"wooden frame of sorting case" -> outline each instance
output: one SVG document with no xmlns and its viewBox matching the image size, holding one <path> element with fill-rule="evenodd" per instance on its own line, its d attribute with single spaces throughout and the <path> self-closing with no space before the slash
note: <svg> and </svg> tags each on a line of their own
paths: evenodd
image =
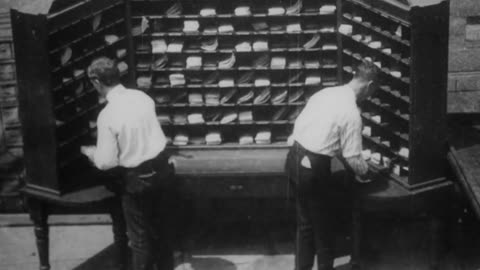
<svg viewBox="0 0 480 270">
<path fill-rule="evenodd" d="M 59 10 L 48 11 L 46 15 L 33 15 L 14 10 L 11 11 L 18 75 L 20 114 L 22 126 L 27 177 L 26 191 L 31 194 L 48 197 L 58 197 L 95 184 L 99 172 L 91 168 L 87 169 L 88 161 L 79 156 L 66 164 L 58 149 L 66 144 L 58 140 L 60 130 L 56 124 L 58 108 L 54 94 L 68 85 L 69 81 L 57 83 L 56 72 L 74 69 L 75 65 L 83 69 L 91 58 L 107 52 L 112 54 L 111 49 L 104 44 L 86 51 L 86 56 L 73 59 L 71 64 L 62 66 L 52 60 L 52 55 L 70 45 L 74 46 L 88 38 L 95 38 L 97 32 L 87 33 L 79 31 L 79 37 L 52 48 L 50 37 L 59 31 L 65 31 L 79 23 L 90 19 L 93 15 L 115 9 L 113 25 L 121 39 L 112 49 L 123 48 L 128 51 L 122 60 L 128 64 L 128 72 L 125 76 L 125 84 L 135 87 L 136 77 L 144 71 L 135 67 L 139 56 L 135 48 L 139 38 L 131 35 L 132 28 L 142 16 L 155 20 L 173 19 L 163 14 L 164 10 L 150 9 L 148 5 L 169 6 L 174 1 L 119 0 L 93 1 L 89 0 L 65 1 L 63 6 L 55 1 L 51 7 Z M 395 0 L 324 0 L 316 4 L 336 4 L 336 12 L 329 18 L 320 18 L 334 25 L 335 31 L 326 39 L 334 42 L 338 49 L 328 54 L 336 60 L 335 66 L 320 66 L 319 71 L 328 70 L 335 80 L 325 82 L 316 89 L 332 85 L 345 83 L 351 74 L 345 71 L 348 64 L 355 62 L 354 55 L 344 53 L 344 44 L 351 38 L 338 32 L 338 27 L 345 22 L 386 40 L 406 46 L 408 53 L 403 58 L 410 58 L 408 65 L 401 59 L 409 71 L 407 85 L 410 112 L 408 135 L 408 147 L 410 151 L 408 177 L 401 178 L 386 174 L 381 175 L 385 181 L 393 181 L 405 192 L 413 194 L 449 185 L 445 177 L 445 166 L 447 146 L 446 133 L 446 101 L 448 45 L 449 1 L 410 1 L 410 6 Z M 187 178 L 193 189 L 206 196 L 277 197 L 287 196 L 287 182 L 283 180 L 283 167 L 288 147 L 285 143 L 277 142 L 270 145 L 242 145 L 231 143 L 214 146 L 202 145 L 169 148 L 177 157 L 177 173 Z M 367 25 L 356 25 L 343 15 L 346 9 L 367 13 L 375 20 L 375 16 L 408 29 L 409 36 L 400 39 Z M 275 123 L 267 121 L 256 121 L 248 124 L 254 128 L 258 125 L 280 130 L 290 131 L 294 123 Z M 265 11 L 256 11 L 255 3 L 250 1 L 255 15 L 246 19 L 270 18 Z M 213 18 L 227 21 L 236 19 L 234 14 L 219 14 Z M 207 125 L 186 125 L 180 128 L 194 129 L 205 129 L 211 126 Z M 159 108 L 171 113 L 183 106 L 173 105 Z M 177 19 L 205 19 L 197 15 L 179 15 Z M 302 21 L 305 16 L 301 14 L 287 17 Z M 261 34 L 268 38 L 286 33 L 270 33 Z M 83 110 L 78 110 L 73 117 L 82 117 Z M 172 33 L 179 38 L 189 37 L 180 33 Z M 91 131 L 82 119 L 86 134 Z M 259 33 L 245 33 L 244 37 L 254 36 Z M 270 48 L 267 53 L 283 53 Z M 211 1 L 195 1 L 196 5 L 200 3 L 214 3 Z M 243 124 L 230 125 L 233 130 Z M 73 146 L 71 151 L 75 152 L 79 149 Z M 232 33 L 232 38 L 242 33 Z M 180 1 L 187 5 L 194 2 Z M 269 69 L 261 72 L 275 72 Z M 148 37 L 148 32 L 140 37 Z M 212 181 L 199 181 L 208 178 Z M 144 89 L 151 93 L 153 89 Z"/>
</svg>

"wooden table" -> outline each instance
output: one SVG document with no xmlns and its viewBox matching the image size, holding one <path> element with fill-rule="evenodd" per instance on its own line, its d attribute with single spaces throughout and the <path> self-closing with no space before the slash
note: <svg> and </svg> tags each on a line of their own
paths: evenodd
<svg viewBox="0 0 480 270">
<path fill-rule="evenodd" d="M 33 221 L 40 266 L 39 270 L 46 270 L 50 269 L 49 254 L 49 229 L 48 218 L 50 214 L 57 213 L 109 213 L 112 219 L 113 235 L 115 251 L 115 261 L 119 269 L 125 269 L 127 255 L 128 245 L 128 241 L 126 233 L 126 227 L 122 210 L 120 198 L 116 194 L 109 190 L 104 185 L 100 185 L 66 194 L 58 198 L 54 197 L 49 198 L 43 195 L 25 190 L 24 192 L 31 219 Z"/>
<path fill-rule="evenodd" d="M 283 173 L 285 160 L 288 148 L 273 147 L 268 149 L 260 149 L 253 147 L 247 151 L 243 150 L 227 149 L 204 151 L 200 148 L 187 150 L 175 153 L 174 159 L 177 173 L 185 182 L 188 189 L 198 197 L 209 198 L 281 198 L 289 195 L 287 181 Z M 332 164 L 333 176 L 350 185 L 355 205 L 353 215 L 354 225 L 353 238 L 354 246 L 352 260 L 360 261 L 360 249 L 362 236 L 363 218 L 365 213 L 394 213 L 399 216 L 407 217 L 420 216 L 432 221 L 432 241 L 438 240 L 439 228 L 442 221 L 435 209 L 442 210 L 438 201 L 444 201 L 451 191 L 452 183 L 441 179 L 428 185 L 421 186 L 412 191 L 408 191 L 397 182 L 385 179 L 378 179 L 368 184 L 356 184 L 338 161 L 334 160 Z M 127 239 L 125 233 L 125 226 L 118 196 L 102 186 L 97 186 L 64 195 L 59 198 L 49 198 L 31 191 L 26 191 L 27 199 L 31 217 L 34 223 L 40 260 L 40 270 L 49 270 L 48 247 L 48 215 L 54 211 L 67 211 L 108 212 L 112 216 L 115 245 L 120 255 L 126 248 Z M 438 257 L 434 251 L 432 259 Z M 431 246 L 436 247 L 435 241 Z"/>
<path fill-rule="evenodd" d="M 263 198 L 268 197 L 275 198 L 288 196 L 288 185 L 283 172 L 285 160 L 288 148 L 276 148 L 260 149 L 253 147 L 247 151 L 237 151 L 233 149 L 223 149 L 204 151 L 200 147 L 182 151 L 182 155 L 177 159 L 177 172 L 183 176 L 194 192 L 201 196 L 205 196 L 221 198 L 242 197 L 248 198 L 253 197 Z M 437 179 L 414 186 L 408 188 L 395 181 L 380 177 L 369 184 L 356 184 L 351 175 L 346 172 L 344 166 L 335 158 L 332 163 L 332 172 L 337 181 L 345 182 L 349 196 L 353 196 L 353 246 L 352 259 L 354 263 L 361 264 L 361 250 L 365 218 L 367 214 L 374 213 L 379 215 L 392 214 L 399 217 L 414 219 L 422 219 L 430 223 L 431 241 L 430 263 L 433 269 L 438 262 L 441 255 L 438 248 L 441 244 L 441 238 L 446 218 L 443 214 L 447 208 L 444 204 L 452 194 L 453 183 L 445 178 Z M 220 169 L 214 171 L 210 170 L 214 166 Z"/>
<path fill-rule="evenodd" d="M 451 140 L 452 142 L 448 159 L 452 167 L 454 173 L 460 184 L 461 189 L 478 218 L 480 218 L 480 127 L 476 128 L 470 126 L 457 127 L 456 131 L 453 135 Z"/>
</svg>

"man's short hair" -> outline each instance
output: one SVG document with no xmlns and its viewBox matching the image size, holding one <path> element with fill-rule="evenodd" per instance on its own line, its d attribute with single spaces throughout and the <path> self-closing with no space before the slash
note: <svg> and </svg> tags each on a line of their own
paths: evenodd
<svg viewBox="0 0 480 270">
<path fill-rule="evenodd" d="M 378 75 L 379 71 L 378 67 L 371 61 L 367 60 L 364 59 L 355 69 L 354 78 L 364 80 L 368 82 L 369 81 L 375 81 Z"/>
<path fill-rule="evenodd" d="M 120 72 L 117 66 L 115 61 L 107 57 L 100 57 L 93 60 L 88 68 L 87 72 L 90 79 L 97 79 L 102 84 L 109 87 L 117 85 L 120 83 Z"/>
</svg>

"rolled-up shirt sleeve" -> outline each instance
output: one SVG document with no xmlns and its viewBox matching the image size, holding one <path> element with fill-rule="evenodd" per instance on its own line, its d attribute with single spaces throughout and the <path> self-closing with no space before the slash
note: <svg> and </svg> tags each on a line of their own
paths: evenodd
<svg viewBox="0 0 480 270">
<path fill-rule="evenodd" d="M 342 155 L 344 158 L 348 158 L 360 155 L 362 150 L 362 121 L 359 113 L 352 113 L 347 116 L 343 125 L 339 129 L 340 142 Z"/>
<path fill-rule="evenodd" d="M 119 161 L 118 157 L 119 153 L 117 137 L 113 128 L 111 121 L 109 121 L 108 117 L 103 111 L 99 116 L 97 122 L 97 141 L 96 150 L 93 156 L 93 162 L 98 169 L 103 170 L 107 170 L 115 167 L 119 165 Z"/>
</svg>

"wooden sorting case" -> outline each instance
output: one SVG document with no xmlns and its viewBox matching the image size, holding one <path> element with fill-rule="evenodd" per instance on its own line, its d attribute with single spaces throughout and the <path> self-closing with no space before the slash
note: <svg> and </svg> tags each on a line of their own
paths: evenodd
<svg viewBox="0 0 480 270">
<path fill-rule="evenodd" d="M 372 169 L 386 181 L 393 181 L 409 192 L 428 189 L 445 183 L 447 58 L 448 54 L 448 1 L 341 0 L 265 1 L 218 1 L 198 0 L 182 1 L 163 0 L 55 1 L 48 15 L 32 15 L 12 11 L 20 97 L 20 113 L 25 135 L 25 153 L 27 160 L 28 188 L 57 195 L 67 192 L 92 178 L 83 175 L 93 169 L 79 153 L 79 145 L 94 142 L 94 118 L 102 107 L 84 74 L 85 68 L 93 57 L 106 54 L 129 65 L 125 83 L 147 92 L 156 101 L 159 120 L 170 141 L 169 149 L 176 155 L 177 172 L 193 181 L 200 181 L 205 194 L 214 195 L 219 179 L 232 178 L 236 184 L 228 184 L 222 195 L 247 196 L 251 186 L 266 184 L 270 187 L 254 196 L 284 196 L 287 190 L 283 175 L 283 167 L 288 148 L 287 140 L 296 118 L 310 96 L 324 88 L 345 83 L 351 78 L 354 66 L 363 58 L 368 57 L 381 68 L 380 88 L 373 97 L 362 104 L 364 124 L 364 144 Z M 96 30 L 91 29 L 99 13 L 111 20 L 102 20 Z M 114 34 L 119 38 L 111 45 L 105 44 L 105 36 Z M 126 54 L 120 54 L 118 49 L 127 49 Z M 242 184 L 242 175 L 249 179 Z M 77 92 L 80 83 L 84 91 Z"/>
</svg>

